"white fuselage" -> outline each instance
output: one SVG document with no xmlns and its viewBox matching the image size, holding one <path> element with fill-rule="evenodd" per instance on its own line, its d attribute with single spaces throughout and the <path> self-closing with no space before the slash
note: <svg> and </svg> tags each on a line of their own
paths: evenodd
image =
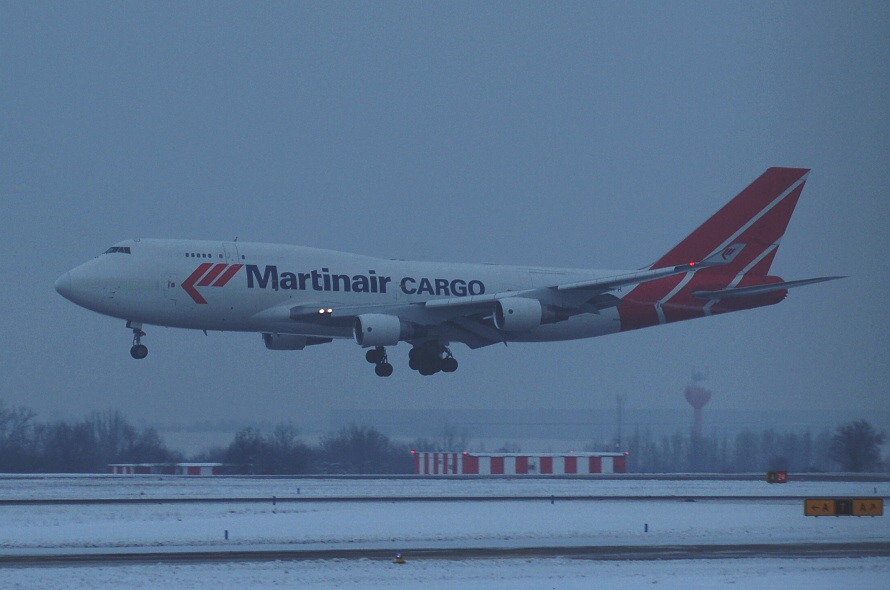
<svg viewBox="0 0 890 590">
<path fill-rule="evenodd" d="M 352 338 L 351 322 L 302 321 L 291 312 L 296 307 L 307 311 L 332 310 L 332 320 L 337 318 L 341 310 L 358 308 L 385 313 L 397 310 L 399 316 L 410 320 L 413 308 L 419 311 L 427 301 L 540 288 L 616 274 L 615 270 L 605 271 L 391 260 L 355 254 L 297 246 L 258 243 L 185 240 L 144 239 L 121 242 L 107 252 L 64 274 L 55 285 L 65 297 L 90 310 L 132 322 L 189 329 L 297 334 L 338 338 Z M 539 341 L 583 338 L 620 331 L 618 314 L 612 307 L 597 314 L 584 314 L 517 334 L 504 334 L 504 340 Z"/>
</svg>

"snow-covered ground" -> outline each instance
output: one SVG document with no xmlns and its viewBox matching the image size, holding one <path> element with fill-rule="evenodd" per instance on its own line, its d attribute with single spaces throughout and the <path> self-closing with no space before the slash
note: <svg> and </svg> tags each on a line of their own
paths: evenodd
<svg viewBox="0 0 890 590">
<path fill-rule="evenodd" d="M 826 496 L 839 495 L 890 496 L 890 480 L 876 481 L 796 481 L 792 478 L 787 484 L 769 484 L 754 475 L 747 479 L 720 479 L 552 478 L 475 478 L 461 479 L 406 477 L 380 478 L 278 478 L 216 477 L 56 475 L 0 476 L 0 499 L 190 498 L 245 498 L 273 497 L 329 498 L 348 497 L 465 496 L 704 496 L 712 495 L 799 496 Z"/>
<path fill-rule="evenodd" d="M 874 590 L 887 589 L 890 578 L 890 558 L 863 558 L 859 559 L 742 559 L 643 561 L 594 561 L 558 559 L 433 560 L 409 560 L 405 565 L 396 565 L 387 560 L 367 560 L 288 561 L 202 564 L 167 564 L 0 569 L 0 587 L 11 590 L 40 588 L 55 589 L 180 589 L 235 590 L 281 588 L 335 588 L 373 590 L 408 589 L 438 590 L 443 589 L 480 590 L 548 589 L 571 590 L 644 588 L 707 590 L 715 588 L 776 588 L 784 590 L 837 590 L 841 589 Z"/>
<path fill-rule="evenodd" d="M 194 587 L 199 588 L 295 587 L 554 588 L 631 587 L 656 583 L 663 587 L 712 587 L 725 584 L 759 587 L 775 583 L 787 588 L 890 587 L 890 557 L 840 558 L 815 557 L 654 561 L 600 561 L 562 558 L 430 559 L 411 552 L 426 548 L 482 548 L 644 546 L 890 542 L 888 517 L 863 518 L 805 517 L 800 499 L 765 496 L 864 497 L 887 496 L 889 482 L 793 482 L 779 486 L 757 481 L 682 480 L 548 480 L 308 479 L 184 478 L 144 476 L 140 477 L 0 477 L 0 499 L 143 498 L 269 498 L 249 503 L 0 505 L 0 555 L 37 555 L 77 553 L 345 549 L 374 549 L 404 553 L 409 562 L 399 566 L 387 560 L 353 559 L 217 563 L 161 563 L 148 565 L 24 567 L 0 567 L 0 588 Z M 677 499 L 625 500 L 569 500 L 569 496 L 641 496 L 677 496 Z M 271 497 L 296 497 L 303 498 L 339 498 L 347 501 L 271 502 Z M 530 498 L 495 501 L 460 500 L 466 496 Z M 405 496 L 455 498 L 435 501 L 394 501 Z M 361 497 L 383 497 L 393 501 L 349 501 Z M 722 499 L 718 496 L 762 496 L 752 500 Z M 708 500 L 686 501 L 688 496 L 716 496 Z"/>
<path fill-rule="evenodd" d="M 0 507 L 0 552 L 78 548 L 102 549 L 139 547 L 173 549 L 223 549 L 289 546 L 308 549 L 362 547 L 407 550 L 413 547 L 486 547 L 725 544 L 888 541 L 890 530 L 886 518 L 824 518 L 803 517 L 803 502 L 790 500 L 742 503 L 734 501 L 609 501 L 587 502 L 541 500 L 492 502 L 350 502 L 299 504 L 191 504 Z"/>
</svg>

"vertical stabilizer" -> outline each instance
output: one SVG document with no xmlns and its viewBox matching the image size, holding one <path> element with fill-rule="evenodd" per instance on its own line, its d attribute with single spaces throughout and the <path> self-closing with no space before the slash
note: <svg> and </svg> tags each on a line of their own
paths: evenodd
<svg viewBox="0 0 890 590">
<path fill-rule="evenodd" d="M 797 168 L 770 168 L 649 268 L 655 269 L 685 264 L 691 260 L 723 260 L 727 262 L 697 272 L 673 276 L 639 285 L 622 298 L 623 302 L 619 308 L 622 330 L 626 330 L 735 310 L 746 307 L 755 307 L 782 301 L 785 291 L 773 291 L 758 298 L 738 299 L 728 306 L 714 300 L 706 301 L 693 296 L 693 292 L 762 285 L 781 282 L 780 278 L 767 275 L 810 170 Z"/>
</svg>

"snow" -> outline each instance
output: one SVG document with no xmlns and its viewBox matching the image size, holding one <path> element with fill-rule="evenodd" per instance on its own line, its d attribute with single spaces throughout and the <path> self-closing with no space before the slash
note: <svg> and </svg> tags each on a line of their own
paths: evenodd
<svg viewBox="0 0 890 590">
<path fill-rule="evenodd" d="M 407 477 L 362 478 L 336 477 L 324 478 L 258 477 L 191 477 L 148 475 L 51 475 L 2 475 L 0 479 L 0 499 L 177 498 L 226 498 L 291 497 L 311 498 L 443 496 L 603 496 L 618 495 L 651 496 L 738 495 L 776 496 L 890 495 L 890 481 L 790 481 L 786 484 L 769 484 L 755 476 L 748 479 L 639 479 L 630 477 L 598 478 L 471 478 L 463 479 Z"/>
<path fill-rule="evenodd" d="M 776 486 L 757 481 L 684 480 L 437 480 L 404 478 L 382 479 L 291 479 L 136 477 L 0 477 L 0 499 L 55 498 L 267 498 L 259 502 L 25 505 L 0 505 L 0 555 L 64 554 L 102 552 L 159 552 L 251 550 L 374 549 L 405 553 L 409 563 L 397 566 L 388 560 L 352 559 L 263 562 L 177 563 L 0 568 L 0 588 L 30 588 L 39 573 L 40 587 L 66 588 L 155 587 L 161 586 L 206 588 L 293 587 L 557 588 L 630 587 L 653 584 L 665 587 L 763 586 L 777 582 L 788 588 L 885 587 L 890 575 L 890 557 L 836 558 L 821 557 L 635 561 L 604 561 L 562 558 L 432 559 L 410 554 L 422 548 L 483 548 L 645 546 L 889 542 L 890 532 L 886 517 L 866 518 L 804 517 L 801 496 L 873 497 L 886 494 L 887 482 L 794 482 Z M 652 496 L 658 499 L 565 499 L 572 496 Z M 311 502 L 272 502 L 270 497 L 297 497 L 296 490 Z M 463 500 L 459 497 L 508 497 L 493 501 Z M 760 496 L 749 501 L 719 497 L 745 495 Z M 713 496 L 707 500 L 687 501 L 687 496 Z M 392 500 L 361 501 L 365 496 Z"/>
<path fill-rule="evenodd" d="M 551 502 L 542 500 L 503 502 L 342 502 L 305 505 L 237 504 L 38 506 L 32 507 L 0 506 L 0 549 L 103 548 L 129 547 L 232 548 L 285 545 L 307 548 L 328 548 L 341 545 L 401 549 L 411 546 L 549 546 L 707 544 L 827 541 L 886 541 L 888 530 L 885 518 L 804 518 L 801 502 L 788 500 L 766 503 L 654 501 Z"/>
<path fill-rule="evenodd" d="M 376 560 L 329 560 L 196 564 L 169 564 L 61 567 L 0 569 L 0 585 L 7 589 L 52 588 L 56 589 L 165 588 L 227 589 L 306 588 L 417 589 L 513 590 L 517 588 L 574 590 L 651 587 L 673 589 L 710 589 L 719 587 L 805 589 L 810 590 L 847 588 L 868 589 L 886 589 L 890 573 L 890 558 L 863 558 L 859 559 L 835 559 L 806 562 L 790 559 L 734 559 L 654 561 L 591 561 L 560 559 L 503 559 L 462 561 L 440 560 L 409 560 L 404 566 Z"/>
</svg>

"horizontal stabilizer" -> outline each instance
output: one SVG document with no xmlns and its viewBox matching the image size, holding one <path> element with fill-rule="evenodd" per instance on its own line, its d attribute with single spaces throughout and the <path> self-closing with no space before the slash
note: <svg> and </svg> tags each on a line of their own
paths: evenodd
<svg viewBox="0 0 890 590">
<path fill-rule="evenodd" d="M 844 276 L 833 276 L 831 277 L 823 277 L 792 281 L 737 288 L 731 288 L 713 291 L 696 291 L 691 294 L 698 299 L 723 299 L 761 295 L 778 291 L 786 290 L 790 288 L 844 278 Z"/>
</svg>

